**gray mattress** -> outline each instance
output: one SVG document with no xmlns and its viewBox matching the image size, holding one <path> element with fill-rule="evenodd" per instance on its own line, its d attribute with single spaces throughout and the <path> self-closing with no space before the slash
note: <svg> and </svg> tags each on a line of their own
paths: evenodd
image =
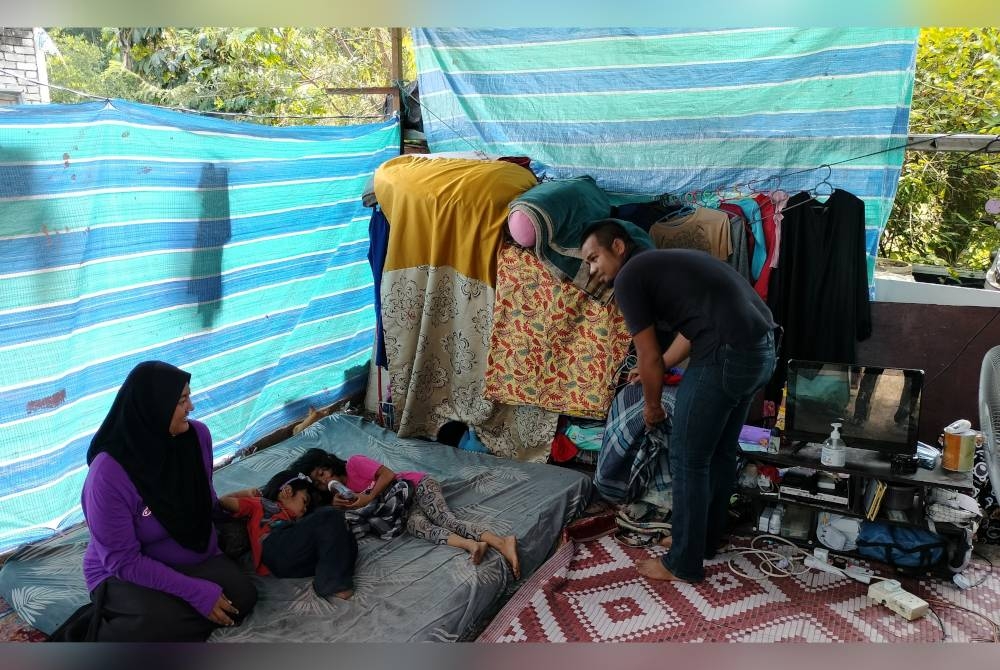
<svg viewBox="0 0 1000 670">
<path fill-rule="evenodd" d="M 464 551 L 403 535 L 388 542 L 371 537 L 361 540 L 356 572 L 356 595 L 349 601 L 330 603 L 314 594 L 310 579 L 280 579 L 254 576 L 259 592 L 257 608 L 241 627 L 213 632 L 212 641 L 383 641 L 387 642 L 462 640 L 494 612 L 502 596 L 514 586 L 511 572 L 499 554 L 491 549 L 480 565 L 472 565 Z M 580 514 L 590 495 L 590 480 L 577 472 L 545 464 L 521 463 L 420 440 L 405 439 L 352 415 L 331 415 L 288 440 L 216 471 L 214 481 L 218 494 L 260 484 L 310 447 L 319 447 L 343 457 L 357 453 L 368 455 L 395 470 L 426 470 L 439 481 L 452 508 L 458 516 L 483 521 L 501 535 L 513 533 L 518 537 L 523 579 L 539 567 L 554 548 L 563 525 Z M 22 548 L 0 569 L 0 593 L 25 621 L 47 634 L 55 630 L 74 610 L 89 600 L 82 574 L 81 560 L 89 535 L 82 526 L 48 540 Z"/>
</svg>

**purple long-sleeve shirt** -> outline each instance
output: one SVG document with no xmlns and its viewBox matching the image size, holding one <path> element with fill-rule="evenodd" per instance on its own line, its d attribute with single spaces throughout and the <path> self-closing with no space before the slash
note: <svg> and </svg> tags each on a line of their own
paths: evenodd
<svg viewBox="0 0 1000 670">
<path fill-rule="evenodd" d="M 207 617 L 222 592 L 222 587 L 211 581 L 187 576 L 170 567 L 197 564 L 220 553 L 213 525 L 209 544 L 204 552 L 196 552 L 179 545 L 149 511 L 126 472 L 114 458 L 103 452 L 94 457 L 84 484 L 81 501 L 91 537 L 83 558 L 83 570 L 88 590 L 92 591 L 111 575 L 124 581 L 172 594 L 188 602 L 197 611 Z M 217 497 L 211 482 L 213 461 L 211 436 L 207 426 L 197 421 L 189 420 L 201 447 L 211 492 L 212 504 L 216 505 Z"/>
</svg>

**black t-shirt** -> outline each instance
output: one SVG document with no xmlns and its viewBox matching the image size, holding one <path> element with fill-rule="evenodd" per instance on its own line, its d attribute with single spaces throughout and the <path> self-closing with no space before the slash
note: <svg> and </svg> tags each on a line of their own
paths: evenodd
<svg viewBox="0 0 1000 670">
<path fill-rule="evenodd" d="M 680 331 L 691 343 L 691 360 L 709 358 L 722 343 L 738 347 L 755 343 L 776 326 L 769 309 L 750 284 L 729 265 L 702 251 L 682 249 L 640 251 L 634 254 L 622 267 L 614 281 L 615 299 L 633 336 L 652 325 L 660 332 Z"/>
</svg>

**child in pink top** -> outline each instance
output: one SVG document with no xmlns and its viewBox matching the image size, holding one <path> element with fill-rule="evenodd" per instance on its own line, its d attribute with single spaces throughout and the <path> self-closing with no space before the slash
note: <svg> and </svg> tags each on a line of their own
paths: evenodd
<svg viewBox="0 0 1000 670">
<path fill-rule="evenodd" d="M 411 471 L 395 472 L 375 460 L 363 455 L 352 455 L 345 461 L 321 449 L 310 449 L 292 464 L 294 468 L 309 475 L 316 487 L 323 491 L 328 491 L 333 479 L 345 485 L 357 495 L 351 500 L 338 494 L 333 497 L 333 506 L 342 509 L 359 509 L 370 503 L 396 479 L 410 481 L 415 488 L 413 502 L 407 518 L 407 531 L 413 536 L 439 544 L 445 544 L 466 550 L 474 564 L 479 563 L 488 547 L 496 548 L 510 565 L 515 578 L 521 577 L 517 552 L 516 537 L 512 535 L 501 537 L 486 528 L 474 523 L 458 519 L 447 505 L 439 483 L 426 473 Z"/>
</svg>

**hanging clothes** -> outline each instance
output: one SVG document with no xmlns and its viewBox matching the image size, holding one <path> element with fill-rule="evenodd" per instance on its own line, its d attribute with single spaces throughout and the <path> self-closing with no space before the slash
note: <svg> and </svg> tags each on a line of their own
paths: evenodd
<svg viewBox="0 0 1000 670">
<path fill-rule="evenodd" d="M 778 260 L 780 256 L 781 236 L 781 226 L 783 218 L 782 210 L 786 206 L 789 196 L 787 192 L 779 189 L 771 192 L 770 197 L 775 210 L 772 218 L 774 225 L 775 235 L 774 250 L 771 256 L 771 269 L 778 268 Z"/>
<path fill-rule="evenodd" d="M 729 258 L 729 264 L 742 276 L 749 282 L 751 281 L 750 256 L 748 249 L 748 240 L 745 220 L 741 214 L 734 214 L 726 210 L 729 215 L 732 245 L 733 251 Z"/>
<path fill-rule="evenodd" d="M 752 258 L 755 243 L 751 233 L 749 224 L 746 220 L 743 211 L 739 206 L 732 202 L 720 202 L 719 209 L 726 212 L 729 215 L 732 222 L 737 216 L 744 226 L 743 238 L 745 241 L 747 253 L 747 269 L 746 276 L 749 282 L 753 283 L 748 259 Z"/>
<path fill-rule="evenodd" d="M 781 240 L 781 263 L 772 277 L 768 303 L 776 322 L 785 328 L 779 359 L 784 362 L 791 358 L 842 363 L 856 363 L 856 342 L 870 337 L 872 325 L 869 297 L 863 201 L 846 191 L 837 188 L 825 202 L 819 202 L 804 191 L 792 196 L 784 209 Z M 779 401 L 785 380 L 785 366 L 780 363 L 765 396 Z"/>
<path fill-rule="evenodd" d="M 751 197 L 736 199 L 735 204 L 740 207 L 747 222 L 754 242 L 751 260 L 751 278 L 756 282 L 761 273 L 767 258 L 767 247 L 764 233 L 761 210 L 758 202 Z"/>
<path fill-rule="evenodd" d="M 701 250 L 711 254 L 720 260 L 727 261 L 732 252 L 731 229 L 729 215 L 721 210 L 698 206 L 692 213 L 657 222 L 650 228 L 649 233 L 655 246 L 660 249 L 680 248 Z"/>
<path fill-rule="evenodd" d="M 374 296 L 376 321 L 375 364 L 384 369 L 388 368 L 382 319 L 381 298 L 381 286 L 383 270 L 388 247 L 389 233 L 389 223 L 381 209 L 376 202 L 369 224 L 369 234 L 370 246 L 368 254 L 368 258 L 372 271 L 374 286 Z"/>
<path fill-rule="evenodd" d="M 753 196 L 760 208 L 763 231 L 765 242 L 765 261 L 754 284 L 755 291 L 766 301 L 768 292 L 768 283 L 772 267 L 771 260 L 776 252 L 776 237 L 774 219 L 775 208 L 769 196 L 761 193 Z"/>
</svg>

